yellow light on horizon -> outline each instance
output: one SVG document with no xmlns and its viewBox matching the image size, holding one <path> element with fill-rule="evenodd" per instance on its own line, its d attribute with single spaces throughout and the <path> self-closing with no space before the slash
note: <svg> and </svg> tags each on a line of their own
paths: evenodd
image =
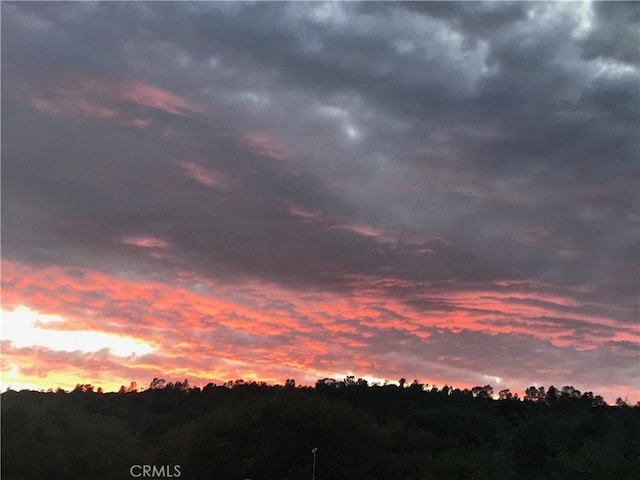
<svg viewBox="0 0 640 480">
<path fill-rule="evenodd" d="M 88 353 L 107 349 L 112 355 L 123 357 L 144 355 L 154 351 L 154 347 L 142 341 L 129 337 L 104 332 L 83 330 L 63 330 L 47 328 L 47 324 L 59 323 L 66 323 L 65 319 L 59 316 L 40 313 L 21 304 L 12 311 L 2 309 L 2 324 L 0 332 L 0 338 L 4 341 L 9 341 L 13 346 L 20 348 L 39 346 L 53 350 L 70 352 L 77 351 Z"/>
</svg>

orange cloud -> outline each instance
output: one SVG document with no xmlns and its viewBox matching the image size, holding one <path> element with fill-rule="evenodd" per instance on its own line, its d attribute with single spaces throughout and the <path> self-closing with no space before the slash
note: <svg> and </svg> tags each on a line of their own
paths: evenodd
<svg viewBox="0 0 640 480">
<path fill-rule="evenodd" d="M 423 364 L 419 351 L 427 352 L 437 332 L 480 332 L 491 335 L 522 334 L 579 350 L 583 345 L 614 341 L 591 332 L 595 316 L 581 315 L 590 321 L 565 324 L 551 319 L 552 314 L 570 315 L 564 309 L 580 306 L 572 298 L 549 297 L 547 303 L 531 305 L 512 301 L 517 295 L 522 300 L 533 299 L 533 293 L 495 290 L 436 292 L 431 288 L 391 277 L 359 276 L 351 279 L 361 287 L 343 295 L 326 292 L 295 292 L 267 282 L 247 279 L 241 287 L 216 283 L 184 272 L 170 284 L 122 275 L 108 275 L 88 270 L 57 267 L 37 268 L 2 260 L 3 313 L 26 312 L 21 318 L 11 320 L 12 330 L 3 329 L 3 384 L 73 387 L 77 383 L 95 383 L 112 390 L 136 380 L 141 386 L 157 375 L 172 380 L 188 378 L 193 385 L 239 378 L 279 382 L 294 377 L 301 383 L 313 383 L 317 379 L 358 368 L 360 376 L 380 377 L 419 376 L 421 367 L 407 367 Z M 461 378 L 482 378 L 482 372 L 471 373 L 475 359 L 458 356 L 458 360 L 441 360 L 449 365 L 450 377 L 438 372 L 420 381 L 456 383 Z M 384 293 L 394 289 L 413 291 L 413 300 L 438 299 L 437 308 L 429 310 Z M 608 319 L 616 338 L 638 341 L 638 332 Z M 131 237 L 130 243 L 147 249 L 163 243 L 156 237 Z M 72 335 L 82 331 L 87 340 L 77 348 L 63 344 L 65 332 Z M 40 335 L 32 342 L 27 341 L 29 331 Z M 148 346 L 152 350 L 136 351 L 135 345 Z M 15 332 L 20 319 L 24 334 Z M 43 315 L 57 315 L 55 322 Z M 587 330 L 576 337 L 579 328 Z"/>
</svg>

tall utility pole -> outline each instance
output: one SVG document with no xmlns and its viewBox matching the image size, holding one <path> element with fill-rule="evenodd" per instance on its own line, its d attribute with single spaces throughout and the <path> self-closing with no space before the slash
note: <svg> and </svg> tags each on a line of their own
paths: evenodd
<svg viewBox="0 0 640 480">
<path fill-rule="evenodd" d="M 313 457 L 312 478 L 312 480 L 315 480 L 315 472 L 316 458 L 316 454 L 318 449 L 319 448 L 315 447 L 312 449 Z"/>
</svg>

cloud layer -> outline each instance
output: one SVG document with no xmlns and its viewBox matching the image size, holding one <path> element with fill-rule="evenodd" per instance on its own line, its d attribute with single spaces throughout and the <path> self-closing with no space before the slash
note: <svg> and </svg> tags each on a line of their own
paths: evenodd
<svg viewBox="0 0 640 480">
<path fill-rule="evenodd" d="M 429 383 L 471 385 L 497 382 L 516 390 L 532 384 L 571 384 L 600 393 L 637 395 L 638 363 L 638 59 L 639 5 L 632 3 L 423 2 L 395 3 L 104 3 L 63 4 L 3 3 L 2 28 L 2 252 L 3 310 L 33 314 L 18 316 L 28 330 L 41 313 L 64 319 L 39 328 L 122 336 L 153 349 L 124 359 L 109 349 L 67 351 L 56 345 L 20 344 L 17 333 L 3 333 L 4 376 L 41 386 L 89 380 L 103 384 L 142 382 L 159 375 L 210 381 L 247 377 L 281 382 L 290 377 L 310 383 L 320 376 L 349 373 L 378 378 L 414 377 Z"/>
</svg>

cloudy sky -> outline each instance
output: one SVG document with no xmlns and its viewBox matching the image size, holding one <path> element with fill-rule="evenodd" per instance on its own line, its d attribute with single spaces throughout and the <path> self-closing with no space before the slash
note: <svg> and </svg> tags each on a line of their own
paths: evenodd
<svg viewBox="0 0 640 480">
<path fill-rule="evenodd" d="M 465 387 L 487 384 L 520 392 L 530 385 L 572 385 L 614 401 L 617 395 L 638 401 L 640 327 L 638 323 L 639 4 L 635 3 L 263 3 L 2 3 L 2 386 L 69 389 L 79 382 L 115 389 L 134 380 L 144 387 L 154 376 L 200 384 L 238 379 L 313 384 L 317 378 L 355 376 Z"/>
</svg>

